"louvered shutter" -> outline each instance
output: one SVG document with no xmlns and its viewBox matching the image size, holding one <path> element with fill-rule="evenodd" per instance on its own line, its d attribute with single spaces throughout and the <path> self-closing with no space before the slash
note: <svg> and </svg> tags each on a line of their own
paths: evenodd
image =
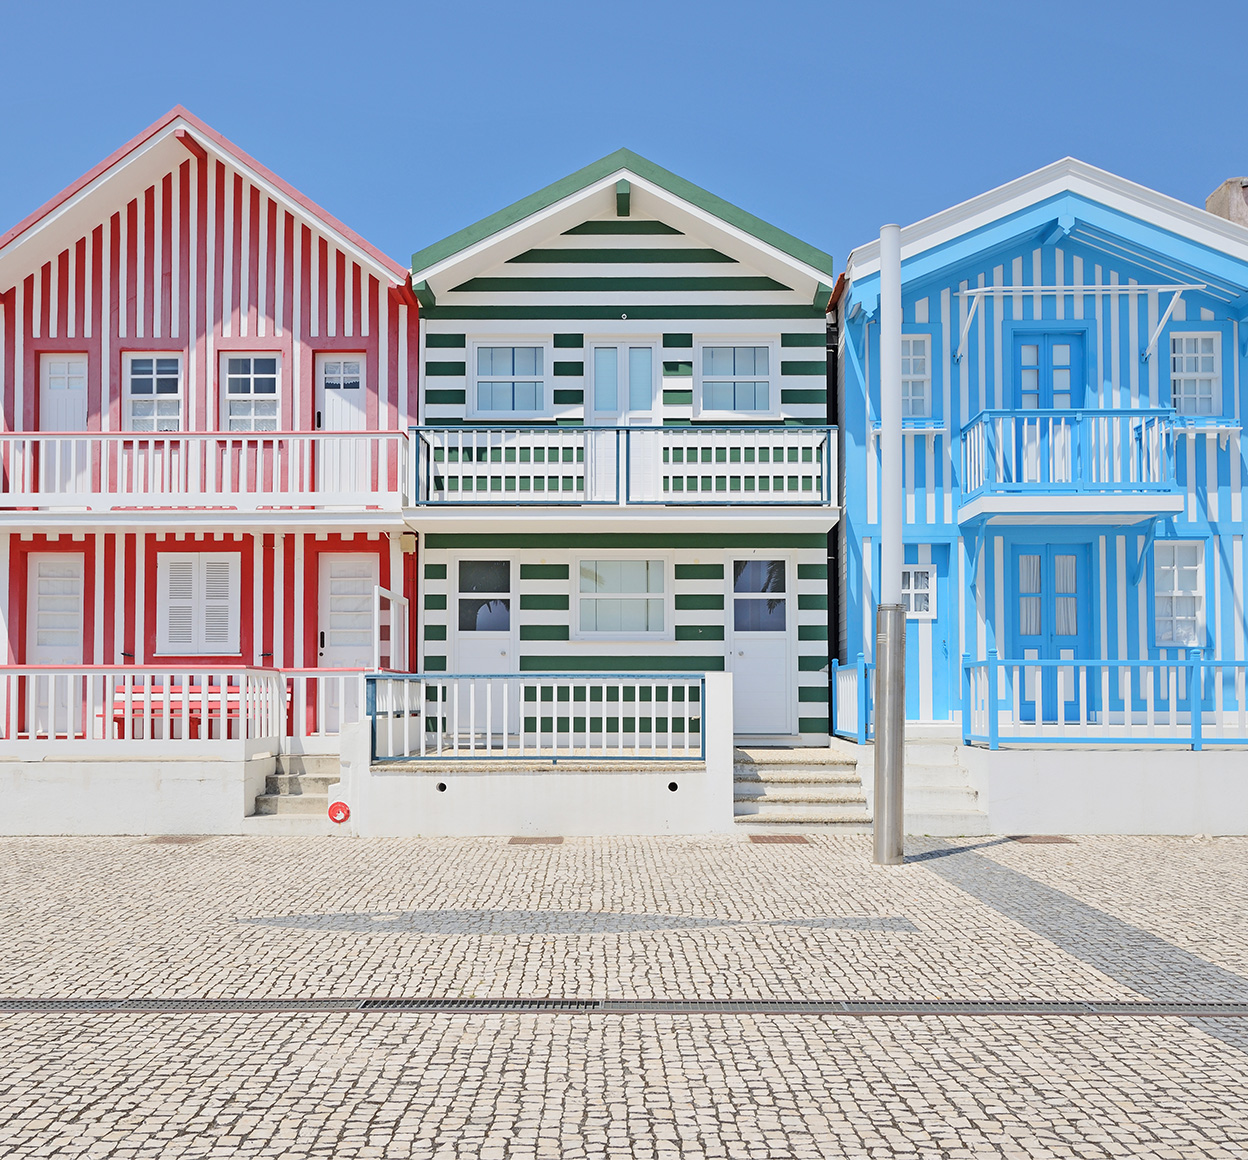
<svg viewBox="0 0 1248 1160">
<path fill-rule="evenodd" d="M 239 621 L 240 555 L 235 553 L 205 553 L 200 556 L 202 583 L 202 619 L 203 633 L 201 651 L 208 654 L 233 654 L 239 652 Z"/>
<path fill-rule="evenodd" d="M 158 556 L 158 607 L 157 652 L 169 654 L 190 654 L 196 652 L 195 642 L 197 573 L 198 555 L 193 553 L 163 553 Z"/>
</svg>

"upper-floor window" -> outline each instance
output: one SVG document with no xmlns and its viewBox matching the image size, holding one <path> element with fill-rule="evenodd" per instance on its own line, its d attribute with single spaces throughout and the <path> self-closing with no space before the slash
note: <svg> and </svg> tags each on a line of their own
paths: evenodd
<svg viewBox="0 0 1248 1160">
<path fill-rule="evenodd" d="M 1186 333 L 1171 335 L 1171 379 L 1172 405 L 1179 414 L 1190 416 L 1213 416 L 1221 411 L 1219 384 L 1220 378 L 1220 336 L 1215 333 Z"/>
<path fill-rule="evenodd" d="M 773 412 L 774 390 L 771 380 L 771 352 L 769 346 L 716 346 L 701 347 L 701 410 L 705 412 Z"/>
<path fill-rule="evenodd" d="M 930 395 L 930 367 L 928 346 L 929 342 L 927 335 L 909 335 L 902 338 L 902 418 L 926 418 L 931 416 Z"/>
<path fill-rule="evenodd" d="M 543 413 L 546 409 L 545 350 L 538 346 L 481 346 L 476 348 L 475 408 L 479 413 L 498 412 L 524 414 Z"/>
<path fill-rule="evenodd" d="M 129 354 L 125 360 L 126 395 L 125 400 L 125 425 L 127 429 L 141 432 L 178 431 L 183 428 L 183 391 L 182 358 L 177 354 Z"/>
<path fill-rule="evenodd" d="M 276 431 L 278 423 L 278 387 L 279 359 L 276 354 L 246 354 L 224 353 L 222 359 L 224 389 L 222 393 L 223 427 L 230 431 Z"/>
<path fill-rule="evenodd" d="M 1156 541 L 1154 547 L 1155 617 L 1155 643 L 1159 648 L 1169 646 L 1202 647 L 1204 642 L 1204 546 L 1201 542 Z"/>
<path fill-rule="evenodd" d="M 1020 409 L 1069 409 L 1083 405 L 1083 338 L 1082 334 L 1066 333 L 1037 334 L 1024 332 L 1016 337 L 1016 362 L 1017 404 Z"/>
</svg>

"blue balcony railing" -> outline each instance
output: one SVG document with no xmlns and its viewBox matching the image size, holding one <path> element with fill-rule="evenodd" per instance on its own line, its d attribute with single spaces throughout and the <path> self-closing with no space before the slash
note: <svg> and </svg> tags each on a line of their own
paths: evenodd
<svg viewBox="0 0 1248 1160">
<path fill-rule="evenodd" d="M 982 494 L 1035 494 L 1088 493 L 1121 494 L 1174 491 L 1174 412 L 1169 409 L 1133 410 L 1066 410 L 982 411 L 962 431 L 963 492 L 966 500 Z"/>
</svg>

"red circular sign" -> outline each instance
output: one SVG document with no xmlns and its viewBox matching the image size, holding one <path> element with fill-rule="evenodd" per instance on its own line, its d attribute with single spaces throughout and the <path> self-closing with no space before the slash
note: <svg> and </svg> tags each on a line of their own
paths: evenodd
<svg viewBox="0 0 1248 1160">
<path fill-rule="evenodd" d="M 337 801 L 330 805 L 328 811 L 328 815 L 331 821 L 340 824 L 346 821 L 350 816 L 350 810 L 347 804 L 341 801 Z"/>
</svg>

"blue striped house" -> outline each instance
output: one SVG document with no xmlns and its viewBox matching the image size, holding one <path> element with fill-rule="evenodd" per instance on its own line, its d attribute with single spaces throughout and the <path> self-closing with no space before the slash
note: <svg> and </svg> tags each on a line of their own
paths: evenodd
<svg viewBox="0 0 1248 1160">
<path fill-rule="evenodd" d="M 904 520 L 908 719 L 959 729 L 964 740 L 986 746 L 1056 741 L 1200 745 L 1245 736 L 1244 485 L 1242 434 L 1248 302 L 1248 228 L 1068 158 L 902 230 Z M 835 681 L 836 731 L 850 737 L 866 734 L 879 565 L 879 242 L 853 250 L 834 297 L 846 492 L 841 524 L 841 664 Z"/>
</svg>

